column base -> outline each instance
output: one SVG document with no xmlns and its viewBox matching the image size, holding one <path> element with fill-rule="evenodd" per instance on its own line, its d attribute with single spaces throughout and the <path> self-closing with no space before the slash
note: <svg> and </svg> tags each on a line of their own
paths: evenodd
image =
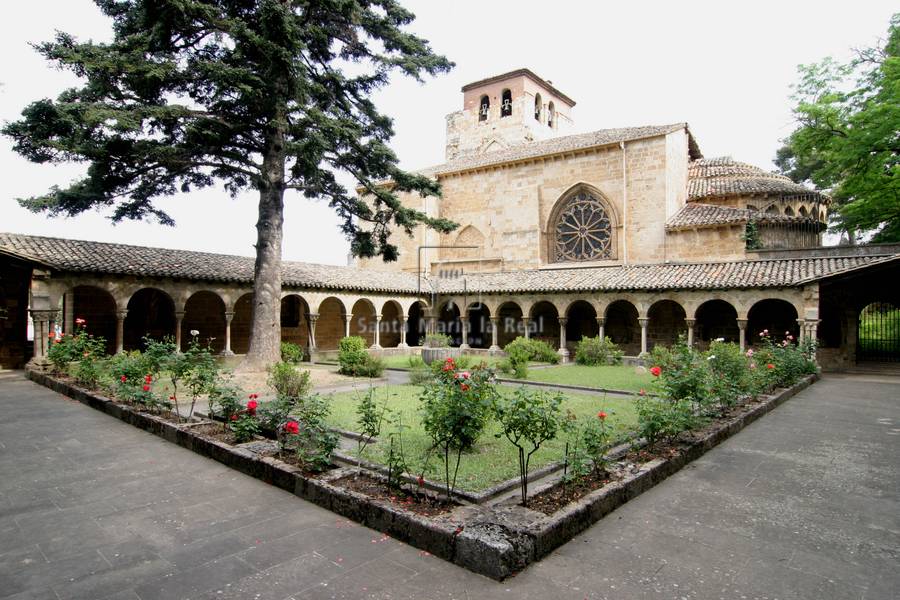
<svg viewBox="0 0 900 600">
<path fill-rule="evenodd" d="M 223 350 L 220 354 L 222 356 L 230 357 L 231 356 L 235 356 L 235 353 L 229 349 L 225 349 L 227 350 Z"/>
<path fill-rule="evenodd" d="M 498 353 L 502 351 L 500 347 L 497 345 L 493 345 L 489 347 L 488 351 L 491 353 Z"/>
<path fill-rule="evenodd" d="M 564 363 L 569 362 L 570 353 L 566 348 L 562 348 L 557 351 L 557 354 L 560 356 L 561 360 L 560 362 Z"/>
<path fill-rule="evenodd" d="M 471 348 L 472 347 L 468 344 L 461 344 L 459 347 L 460 350 L 470 350 Z"/>
<path fill-rule="evenodd" d="M 52 369 L 52 363 L 46 357 L 34 358 L 34 357 L 26 363 L 25 368 L 27 370 L 42 372 L 46 372 Z"/>
<path fill-rule="evenodd" d="M 404 343 L 400 343 L 397 347 L 399 349 L 407 349 L 409 348 L 408 344 Z"/>
<path fill-rule="evenodd" d="M 378 344 L 374 344 L 369 347 L 370 350 L 380 350 L 384 348 L 380 345 Z"/>
</svg>

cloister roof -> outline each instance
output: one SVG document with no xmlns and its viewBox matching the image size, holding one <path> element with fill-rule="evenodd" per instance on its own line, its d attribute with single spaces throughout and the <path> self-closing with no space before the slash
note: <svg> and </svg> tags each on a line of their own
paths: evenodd
<svg viewBox="0 0 900 600">
<path fill-rule="evenodd" d="M 201 252 L 5 233 L 0 233 L 0 251 L 39 263 L 60 271 L 156 277 L 182 278 L 194 280 L 241 283 L 253 282 L 254 258 Z M 290 287 L 409 293 L 417 291 L 417 279 L 414 274 L 368 270 L 339 266 L 283 261 L 283 285 Z"/>
<path fill-rule="evenodd" d="M 812 201 L 829 202 L 828 197 L 794 182 L 786 176 L 766 171 L 761 168 L 745 163 L 737 161 L 730 157 L 719 157 L 715 158 L 704 158 L 690 162 L 688 168 L 688 201 L 698 200 L 706 198 L 762 194 L 793 197 L 807 197 Z"/>
<path fill-rule="evenodd" d="M 729 262 L 681 263 L 541 269 L 466 275 L 464 279 L 431 281 L 435 291 L 442 293 L 519 293 L 710 289 L 793 287 L 853 270 L 900 259 L 900 254 L 751 260 Z M 64 272 L 179 278 L 194 280 L 242 283 L 252 283 L 254 258 L 248 257 L 6 233 L 0 233 L 0 253 L 16 256 Z M 345 267 L 285 261 L 283 265 L 283 282 L 286 287 L 416 294 L 418 287 L 416 274 L 401 272 L 386 272 Z"/>
<path fill-rule="evenodd" d="M 724 225 L 743 225 L 752 219 L 758 223 L 804 223 L 819 225 L 817 220 L 809 217 L 784 215 L 693 202 L 686 205 L 667 222 L 666 226 L 667 230 L 677 230 L 719 226 Z"/>
</svg>

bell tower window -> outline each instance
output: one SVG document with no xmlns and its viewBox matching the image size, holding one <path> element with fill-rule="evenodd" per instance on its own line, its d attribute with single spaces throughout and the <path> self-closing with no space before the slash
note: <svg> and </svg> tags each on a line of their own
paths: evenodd
<svg viewBox="0 0 900 600">
<path fill-rule="evenodd" d="M 510 89 L 506 89 L 502 91 L 501 112 L 501 117 L 507 117 L 512 115 L 512 95 Z"/>
<path fill-rule="evenodd" d="M 554 102 L 550 101 L 548 107 L 548 115 L 547 124 L 551 129 L 555 127 L 556 123 L 556 118 Z"/>
<path fill-rule="evenodd" d="M 488 95 L 483 95 L 480 100 L 479 105 L 479 121 L 487 121 L 490 109 L 490 101 Z"/>
<path fill-rule="evenodd" d="M 542 101 L 541 96 L 539 93 L 535 95 L 534 112 L 534 118 L 539 122 L 541 121 L 542 111 Z"/>
</svg>

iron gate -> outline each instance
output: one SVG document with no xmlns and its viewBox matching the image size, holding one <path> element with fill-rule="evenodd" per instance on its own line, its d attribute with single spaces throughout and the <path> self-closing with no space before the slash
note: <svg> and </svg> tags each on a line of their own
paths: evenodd
<svg viewBox="0 0 900 600">
<path fill-rule="evenodd" d="M 891 303 L 877 302 L 867 306 L 860 312 L 857 327 L 857 361 L 900 362 L 900 309 Z"/>
</svg>

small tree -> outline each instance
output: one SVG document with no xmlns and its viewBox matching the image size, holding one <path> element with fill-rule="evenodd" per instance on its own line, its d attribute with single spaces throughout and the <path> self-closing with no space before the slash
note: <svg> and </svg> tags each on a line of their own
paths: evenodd
<svg viewBox="0 0 900 600">
<path fill-rule="evenodd" d="M 356 411 L 358 428 L 357 449 L 358 468 L 357 475 L 361 469 L 362 455 L 368 445 L 380 435 L 387 406 L 386 402 L 379 406 L 375 399 L 376 388 L 372 387 L 360 398 Z"/>
<path fill-rule="evenodd" d="M 496 434 L 497 437 L 503 436 L 518 449 L 519 471 L 522 505 L 527 507 L 528 481 L 528 474 L 530 458 L 545 442 L 555 438 L 564 425 L 565 417 L 560 409 L 565 397 L 560 393 L 548 393 L 543 391 L 531 392 L 522 387 L 509 397 L 498 397 L 495 403 L 495 415 L 501 427 L 501 433 Z"/>
</svg>

